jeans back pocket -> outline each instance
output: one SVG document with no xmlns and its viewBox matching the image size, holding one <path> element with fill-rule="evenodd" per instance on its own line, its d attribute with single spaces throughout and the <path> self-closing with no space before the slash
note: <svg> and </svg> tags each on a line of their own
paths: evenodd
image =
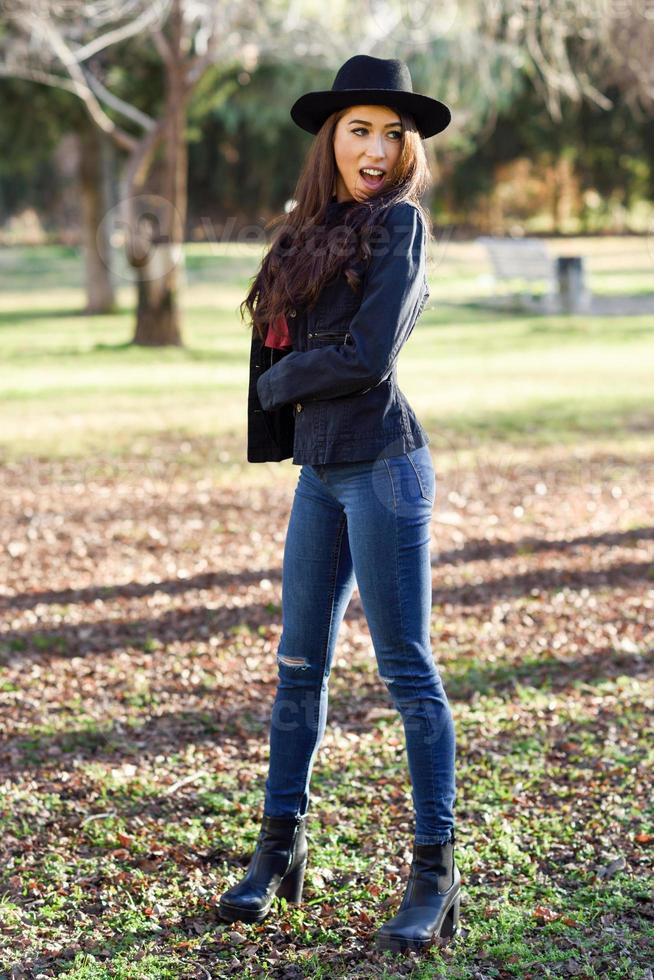
<svg viewBox="0 0 654 980">
<path fill-rule="evenodd" d="M 420 490 L 421 496 L 433 504 L 435 500 L 435 489 L 436 479 L 430 452 L 426 445 L 410 451 L 406 454 L 415 473 Z"/>
</svg>

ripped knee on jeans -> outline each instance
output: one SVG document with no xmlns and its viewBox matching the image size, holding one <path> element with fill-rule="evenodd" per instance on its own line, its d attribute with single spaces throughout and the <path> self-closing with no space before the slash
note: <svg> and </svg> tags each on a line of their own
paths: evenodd
<svg viewBox="0 0 654 980">
<path fill-rule="evenodd" d="M 278 657 L 278 662 L 286 666 L 307 669 L 309 666 L 304 658 L 297 658 L 285 656 L 280 654 Z"/>
</svg>

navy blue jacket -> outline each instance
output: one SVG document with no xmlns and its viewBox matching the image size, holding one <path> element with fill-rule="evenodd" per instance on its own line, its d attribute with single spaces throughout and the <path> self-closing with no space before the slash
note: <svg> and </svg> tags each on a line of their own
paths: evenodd
<svg viewBox="0 0 654 980">
<path fill-rule="evenodd" d="M 372 258 L 360 270 L 363 274 L 362 288 L 355 294 L 342 274 L 324 287 L 314 307 L 290 311 L 287 319 L 293 343 L 292 352 L 265 347 L 256 332 L 252 332 L 248 405 L 248 462 L 279 461 L 292 456 L 294 464 L 360 461 L 398 455 L 429 443 L 428 437 L 397 384 L 397 357 L 410 335 L 429 295 L 426 274 L 427 233 L 418 208 L 408 202 L 399 202 L 387 210 L 372 247 Z"/>
</svg>

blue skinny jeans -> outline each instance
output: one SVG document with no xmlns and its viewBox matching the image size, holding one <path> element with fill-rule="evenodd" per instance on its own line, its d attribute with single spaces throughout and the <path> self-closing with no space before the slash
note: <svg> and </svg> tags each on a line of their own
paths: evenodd
<svg viewBox="0 0 654 980">
<path fill-rule="evenodd" d="M 308 812 L 312 768 L 326 728 L 330 671 L 340 625 L 354 589 L 358 587 L 381 677 L 403 722 L 415 817 L 415 844 L 431 844 L 446 841 L 454 829 L 455 777 L 455 730 L 449 703 L 431 651 L 430 630 L 431 600 L 430 524 L 434 505 L 436 480 L 428 445 L 399 455 L 365 462 L 302 465 L 293 501 L 284 548 L 282 584 L 282 634 L 277 652 L 278 684 L 271 717 L 269 769 L 265 789 L 264 814 L 272 816 L 292 816 Z"/>
</svg>

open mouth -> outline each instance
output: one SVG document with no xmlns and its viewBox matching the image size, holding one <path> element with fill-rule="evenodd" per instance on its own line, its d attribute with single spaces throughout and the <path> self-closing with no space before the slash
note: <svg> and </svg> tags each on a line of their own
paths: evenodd
<svg viewBox="0 0 654 980">
<path fill-rule="evenodd" d="M 375 189 L 381 186 L 385 178 L 385 173 L 375 168 L 366 168 L 359 171 L 365 186 L 371 189 Z"/>
</svg>

